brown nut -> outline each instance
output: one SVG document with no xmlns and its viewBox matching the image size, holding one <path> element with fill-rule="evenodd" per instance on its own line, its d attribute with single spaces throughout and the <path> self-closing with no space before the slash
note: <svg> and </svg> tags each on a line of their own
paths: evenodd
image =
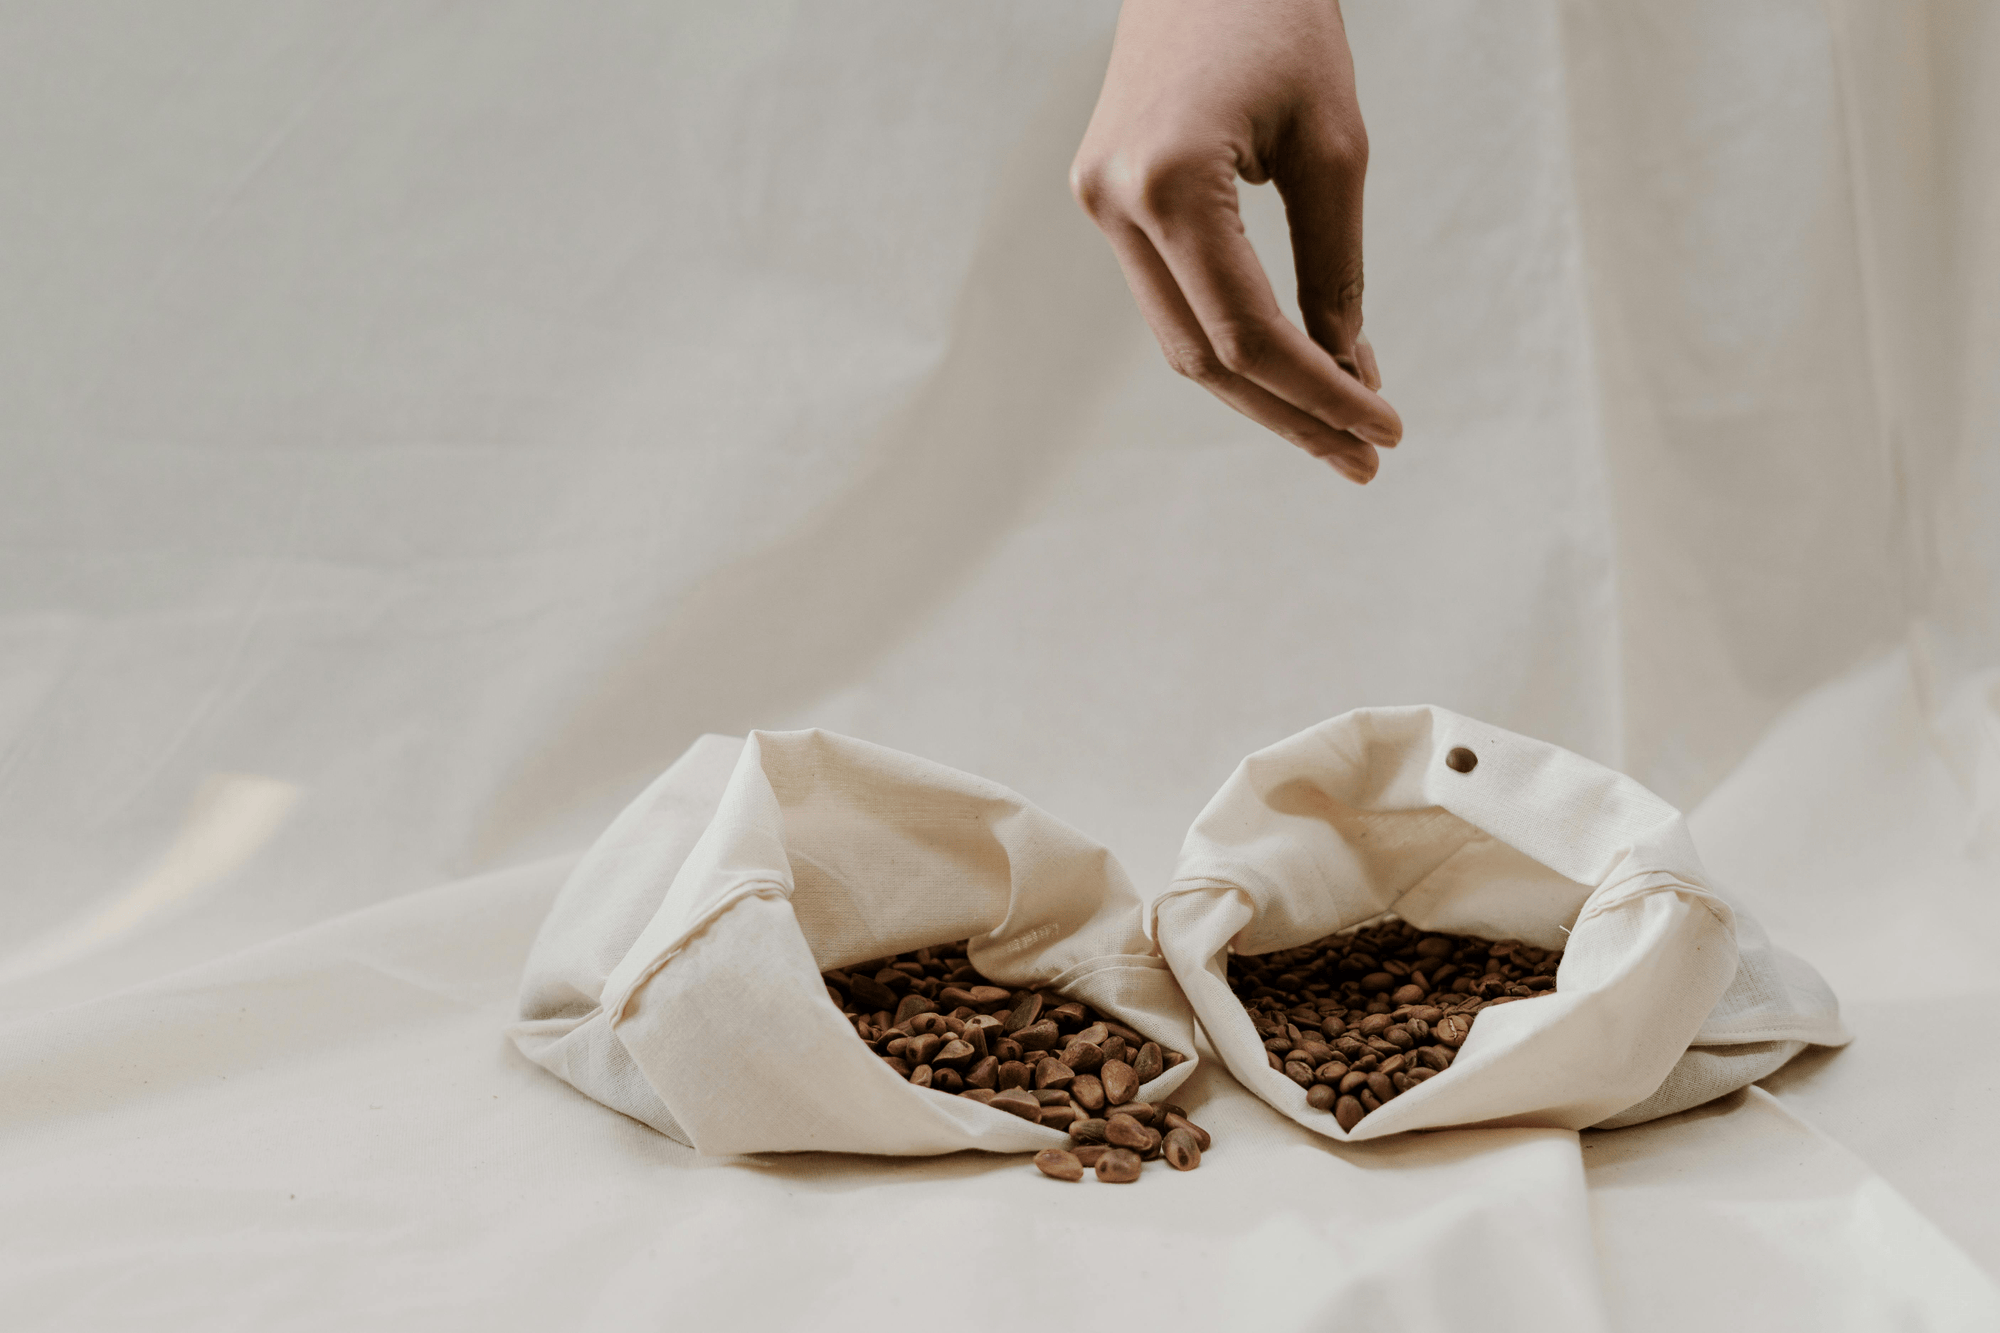
<svg viewBox="0 0 2000 1333">
<path fill-rule="evenodd" d="M 1106 1104 L 1105 1092 L 1100 1081 L 1095 1075 L 1078 1074 L 1069 1086 L 1072 1102 L 1087 1111 L 1094 1112 L 1103 1110 Z"/>
<path fill-rule="evenodd" d="M 919 994 L 911 994 L 903 997 L 895 1012 L 895 1022 L 900 1023 L 921 1014 L 935 1012 L 936 1006 L 932 1001 Z"/>
<path fill-rule="evenodd" d="M 1059 1148 L 1043 1149 L 1035 1155 L 1034 1164 L 1045 1175 L 1055 1179 L 1073 1182 L 1083 1179 L 1084 1167 L 1073 1153 Z"/>
<path fill-rule="evenodd" d="M 1142 1151 L 1158 1139 L 1157 1133 L 1129 1116 L 1115 1113 L 1106 1122 L 1105 1141 L 1113 1145 Z"/>
<path fill-rule="evenodd" d="M 1107 1183 L 1129 1183 L 1138 1179 L 1142 1168 L 1140 1157 L 1129 1149 L 1109 1147 L 1097 1159 L 1095 1168 L 1099 1181 Z"/>
<path fill-rule="evenodd" d="M 1108 1122 L 1102 1119 L 1086 1118 L 1073 1121 L 1067 1128 L 1072 1139 L 1079 1143 L 1090 1144 L 1100 1144 L 1106 1142 Z"/>
<path fill-rule="evenodd" d="M 1076 1108 L 1066 1105 L 1042 1105 L 1040 1113 L 1040 1124 L 1059 1130 L 1069 1130 L 1082 1115 Z"/>
<path fill-rule="evenodd" d="M 1004 1021 L 1005 1030 L 1010 1036 L 1033 1024 L 1039 1016 L 1042 1006 L 1042 998 L 1039 993 L 1031 993 L 1015 1004 L 1008 1014 Z"/>
<path fill-rule="evenodd" d="M 1134 1100 L 1139 1084 L 1134 1069 L 1122 1060 L 1107 1059 L 1099 1074 L 1107 1104 L 1115 1106 Z"/>
<path fill-rule="evenodd" d="M 975 1053 L 973 1047 L 963 1040 L 954 1039 L 944 1043 L 930 1061 L 935 1066 L 949 1067 L 956 1070 L 962 1069 L 972 1060 Z"/>
<path fill-rule="evenodd" d="M 1064 1049 L 1060 1057 L 1063 1063 L 1079 1074 L 1089 1073 L 1101 1067 L 1104 1057 L 1101 1048 L 1074 1038 Z"/>
<path fill-rule="evenodd" d="M 1133 1063 L 1135 1075 L 1141 1085 L 1150 1082 L 1164 1072 L 1164 1066 L 1161 1047 L 1156 1043 L 1148 1042 L 1141 1046 Z"/>
<path fill-rule="evenodd" d="M 1060 1039 L 1059 1029 L 1053 1021 L 1042 1020 L 1021 1029 L 1013 1034 L 1013 1039 L 1018 1042 L 1024 1052 L 1050 1051 Z"/>
<path fill-rule="evenodd" d="M 1166 1134 L 1161 1153 L 1171 1168 L 1181 1171 L 1192 1170 L 1199 1166 L 1202 1150 L 1194 1136 L 1187 1129 L 1175 1129 Z"/>
<path fill-rule="evenodd" d="M 964 1076 L 967 1084 L 975 1088 L 996 1090 L 998 1078 L 999 1060 L 989 1056 L 980 1060 Z"/>
<path fill-rule="evenodd" d="M 1025 1063 L 1018 1061 L 1010 1061 L 999 1064 L 997 1088 L 1003 1091 L 1010 1089 L 1029 1088 L 1032 1082 L 1032 1068 Z"/>
<path fill-rule="evenodd" d="M 1085 1168 L 1093 1168 L 1103 1155 L 1112 1150 L 1107 1144 L 1087 1144 L 1074 1147 L 1071 1152 Z"/>
<path fill-rule="evenodd" d="M 1052 1057 L 1046 1057 L 1036 1063 L 1034 1075 L 1034 1086 L 1037 1090 L 1046 1089 L 1067 1089 L 1075 1079 L 1075 1072 L 1066 1064 Z"/>
<path fill-rule="evenodd" d="M 1184 1129 L 1191 1133 L 1196 1139 L 1203 1151 L 1207 1151 L 1211 1143 L 1211 1137 L 1207 1131 L 1187 1118 L 1184 1114 L 1177 1111 L 1167 1111 L 1163 1117 L 1163 1122 L 1169 1132 L 1176 1129 Z"/>
<path fill-rule="evenodd" d="M 987 1088 L 972 1087 L 965 1090 L 958 1095 L 970 1100 L 978 1101 L 988 1105 L 996 1094 L 992 1090 Z"/>
<path fill-rule="evenodd" d="M 1034 1123 L 1040 1124 L 1042 1109 L 1031 1094 L 1019 1088 L 998 1092 L 987 1104 Z"/>
<path fill-rule="evenodd" d="M 982 1010 L 989 1010 L 995 1006 L 1005 1004 L 1010 997 L 1010 993 L 1003 988 L 986 985 L 978 985 L 967 988 L 970 1004 Z"/>
<path fill-rule="evenodd" d="M 1088 1044 L 1100 1047 L 1110 1036 L 1109 1030 L 1102 1022 L 1098 1022 L 1080 1031 L 1073 1036 L 1072 1041 Z"/>
</svg>

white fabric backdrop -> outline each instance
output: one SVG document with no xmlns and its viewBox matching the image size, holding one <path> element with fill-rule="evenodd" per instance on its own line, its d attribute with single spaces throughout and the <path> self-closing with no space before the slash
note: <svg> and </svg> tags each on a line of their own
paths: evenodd
<svg viewBox="0 0 2000 1333">
<path fill-rule="evenodd" d="M 0 18 L 0 921 L 0 1300 L 28 1327 L 608 1326 L 683 1318 L 837 1325 L 898 1306 L 852 1258 L 989 1243 L 1081 1288 L 1086 1240 L 1126 1256 L 1136 1315 L 1161 1326 L 1309 1327 L 1384 1303 L 1406 1324 L 1547 1314 L 1554 1327 L 1665 1327 L 1758 1301 L 1774 1328 L 1978 1327 L 1993 1314 L 2000 1165 L 1984 1131 L 2000 1061 L 1961 1027 L 2000 995 L 2000 375 L 2000 11 L 1975 1 L 1347 6 L 1371 136 L 1369 328 L 1409 437 L 1360 491 L 1172 379 L 1063 182 L 1109 43 L 1110 4 L 603 6 L 184 2 L 180 5 L 15 3 Z M 1164 880 L 1185 827 L 1241 755 L 1351 706 L 1437 703 L 1619 766 L 1688 810 L 1708 868 L 1835 985 L 1859 1039 L 1714 1110 L 1618 1134 L 1442 1136 L 1366 1151 L 1307 1141 L 1206 1066 L 1195 1089 L 1221 1142 L 1200 1171 L 1062 1210 L 1019 1163 L 705 1162 L 590 1104 L 508 1051 L 501 1034 L 526 945 L 569 858 L 699 732 L 825 725 L 995 779 L 1111 847 L 1141 884 Z M 1245 190 L 1252 240 L 1281 266 L 1283 221 L 1268 190 Z M 917 1207 L 980 1220 L 936 1237 Z"/>
</svg>

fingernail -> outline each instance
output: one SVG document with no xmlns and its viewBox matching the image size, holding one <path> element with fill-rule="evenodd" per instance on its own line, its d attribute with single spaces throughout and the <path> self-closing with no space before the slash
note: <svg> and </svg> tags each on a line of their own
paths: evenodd
<svg viewBox="0 0 2000 1333">
<path fill-rule="evenodd" d="M 1379 467 L 1379 463 L 1372 458 L 1364 460 L 1348 454 L 1334 454 L 1327 459 L 1350 480 L 1359 485 L 1366 485 L 1371 481 Z"/>
<path fill-rule="evenodd" d="M 1363 423 L 1348 428 L 1350 433 L 1378 448 L 1396 448 L 1400 439 L 1385 428 L 1373 423 Z"/>
</svg>

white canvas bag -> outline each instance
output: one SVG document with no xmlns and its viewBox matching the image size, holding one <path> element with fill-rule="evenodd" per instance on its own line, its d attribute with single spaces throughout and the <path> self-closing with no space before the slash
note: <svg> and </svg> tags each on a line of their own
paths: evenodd
<svg viewBox="0 0 2000 1333">
<path fill-rule="evenodd" d="M 1834 996 L 1808 965 L 1778 950 L 1708 882 L 1680 813 L 1630 779 L 1574 754 L 1431 706 L 1354 710 L 1247 757 L 1200 815 L 1186 840 L 1172 883 L 1147 901 L 1148 927 L 1182 984 L 1213 1046 L 1240 1081 L 1297 1122 L 1336 1139 L 1368 1139 L 1413 1129 L 1474 1125 L 1615 1127 L 1688 1108 L 1763 1076 L 1807 1044 L 1844 1044 Z M 1484 1010 L 1448 1072 L 1396 1096 L 1347 1134 L 1268 1061 L 1260 1039 L 1225 980 L 1228 951 L 1257 955 L 1306 943 L 1392 911 L 1422 929 L 1521 941 L 1564 952 L 1552 994 Z M 1476 757 L 1467 773 L 1446 763 L 1457 747 Z"/>
<path fill-rule="evenodd" d="M 930 762 L 830 733 L 810 731 L 704 738 L 614 821 L 567 881 L 530 954 L 514 1038 L 522 1051 L 590 1096 L 708 1154 L 816 1150 L 912 1155 L 976 1149 L 1022 1153 L 1065 1144 L 1067 1136 L 973 1101 L 907 1084 L 862 1042 L 826 992 L 822 970 L 969 937 L 971 962 L 997 984 L 1076 997 L 1188 1059 L 1140 1088 L 1141 1099 L 1163 1099 L 1195 1068 L 1193 1013 L 1143 931 L 1139 895 L 1109 852 L 1002 787 Z"/>
</svg>

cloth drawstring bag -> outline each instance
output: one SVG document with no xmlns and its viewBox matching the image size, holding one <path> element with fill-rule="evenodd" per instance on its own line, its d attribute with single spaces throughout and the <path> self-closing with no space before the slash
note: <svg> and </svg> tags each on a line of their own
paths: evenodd
<svg viewBox="0 0 2000 1333">
<path fill-rule="evenodd" d="M 1147 898 L 1147 926 L 1182 985 L 1213 1047 L 1236 1078 L 1285 1115 L 1331 1138 L 1356 1141 L 1440 1126 L 1620 1127 L 1699 1105 L 1770 1073 L 1806 1045 L 1846 1043 L 1833 993 L 1809 965 L 1773 946 L 1753 920 L 1710 883 L 1680 813 L 1629 778 L 1560 748 L 1434 707 L 1356 709 L 1246 757 L 1192 826 L 1169 885 Z M 1365 1116 L 1350 1134 L 1306 1103 L 1306 1091 L 1270 1066 L 1261 1039 L 1225 979 L 1228 953 L 1263 954 L 1308 943 L 1391 912 L 1423 930 L 1509 939 L 1563 952 L 1553 993 L 1483 1010 L 1446 1074 L 1418 1084 Z"/>
<path fill-rule="evenodd" d="M 530 952 L 513 1039 L 524 1053 L 593 1098 L 707 1154 L 818 1150 L 919 1156 L 971 1149 L 1023 1153 L 1067 1144 L 1067 1136 L 970 1099 L 910 1085 L 861 1041 L 828 994 L 822 971 L 937 944 L 970 939 L 970 962 L 995 984 L 1076 998 L 1186 1058 L 1140 1087 L 1141 1100 L 1162 1100 L 1195 1069 L 1194 1018 L 1172 975 L 1143 932 L 1140 896 L 1109 852 L 1005 788 L 937 764 L 824 731 L 754 732 L 745 740 L 705 736 L 618 817 L 572 872 Z"/>
</svg>

